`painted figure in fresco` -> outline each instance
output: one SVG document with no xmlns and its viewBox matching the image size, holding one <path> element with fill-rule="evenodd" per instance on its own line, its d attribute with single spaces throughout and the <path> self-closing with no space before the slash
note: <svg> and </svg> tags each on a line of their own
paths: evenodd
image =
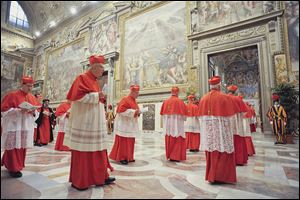
<svg viewBox="0 0 300 200">
<path fill-rule="evenodd" d="M 142 67 L 142 65 L 139 65 L 139 61 L 138 58 L 133 57 L 131 61 L 128 65 L 127 68 L 129 72 L 130 76 L 130 80 L 129 84 L 132 85 L 132 84 L 136 84 L 140 83 L 140 71 Z"/>
<path fill-rule="evenodd" d="M 273 102 L 273 106 L 269 108 L 267 115 L 267 116 L 269 119 L 270 123 L 272 126 L 273 132 L 276 136 L 276 140 L 275 144 L 286 144 L 286 139 L 285 128 L 287 121 L 287 117 L 286 112 L 283 106 L 281 105 L 280 104 L 280 96 L 276 94 L 273 94 L 272 97 Z"/>
<path fill-rule="evenodd" d="M 114 47 L 115 43 L 117 40 L 117 25 L 115 21 L 111 21 L 113 22 L 110 22 L 107 28 L 106 32 L 106 36 L 108 41 L 109 47 Z"/>
<path fill-rule="evenodd" d="M 168 46 L 168 47 L 163 50 L 164 56 L 161 60 L 159 64 L 160 68 L 158 81 L 160 86 L 162 85 L 169 84 L 175 84 L 182 83 L 186 81 L 186 79 L 184 75 L 185 71 L 185 63 L 186 55 L 185 53 L 181 53 L 179 49 L 171 45 Z"/>
</svg>

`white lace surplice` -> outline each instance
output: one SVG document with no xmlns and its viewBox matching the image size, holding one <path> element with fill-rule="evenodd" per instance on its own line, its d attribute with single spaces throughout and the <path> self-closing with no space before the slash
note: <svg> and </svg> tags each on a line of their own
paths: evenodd
<svg viewBox="0 0 300 200">
<path fill-rule="evenodd" d="M 180 136 L 184 138 L 185 138 L 185 135 L 184 122 L 186 119 L 186 117 L 181 115 L 163 115 L 163 134 L 166 135 L 174 137 L 178 137 Z"/>
<path fill-rule="evenodd" d="M 83 98 L 76 101 L 72 102 L 70 115 L 67 126 L 65 131 L 64 144 L 65 145 L 74 150 L 80 151 L 87 152 L 101 151 L 107 149 L 108 142 L 105 114 L 104 104 L 99 102 L 99 96 L 98 92 L 94 92 L 86 94 Z"/>
<path fill-rule="evenodd" d="M 138 117 L 134 118 L 135 109 L 127 109 L 125 112 L 121 113 L 117 113 L 116 116 L 114 124 L 114 133 L 117 135 L 124 137 L 136 137 L 138 132 L 139 132 L 138 121 Z"/>
<path fill-rule="evenodd" d="M 5 112 L 1 112 L 2 117 L 1 120 L 2 131 L 1 142 L 1 149 L 4 150 L 11 150 L 15 148 L 17 149 L 24 148 L 28 148 L 33 147 L 33 139 L 34 129 L 35 119 L 32 114 L 25 113 L 21 112 L 21 109 L 17 108 L 12 108 Z"/>
<path fill-rule="evenodd" d="M 233 130 L 232 121 L 235 119 L 232 119 L 236 116 L 232 115 L 234 116 L 223 117 L 219 116 L 201 116 L 199 117 L 201 126 L 200 127 L 201 138 L 201 142 L 200 146 L 201 150 L 210 152 L 217 151 L 221 152 L 232 153 L 234 152 L 233 134 Z"/>
</svg>

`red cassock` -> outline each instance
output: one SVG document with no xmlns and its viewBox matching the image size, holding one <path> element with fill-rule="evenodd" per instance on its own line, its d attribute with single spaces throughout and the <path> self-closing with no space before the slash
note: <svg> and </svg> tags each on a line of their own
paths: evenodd
<svg viewBox="0 0 300 200">
<path fill-rule="evenodd" d="M 250 132 L 248 136 L 247 134 L 245 137 L 245 142 L 247 153 L 247 155 L 252 156 L 255 154 L 255 150 L 254 145 L 252 139 L 251 133 Z M 256 116 L 254 109 L 253 110 L 250 106 L 246 106 L 248 107 L 248 111 L 245 115 L 244 117 L 247 118 L 251 118 L 255 116 Z M 250 125 L 250 130 L 251 128 L 251 123 Z M 249 131 L 251 132 L 251 130 Z"/>
<path fill-rule="evenodd" d="M 126 129 L 125 125 L 127 125 L 129 129 L 130 124 L 118 124 L 120 123 L 124 123 L 121 118 L 122 118 L 120 115 L 128 110 L 134 110 L 139 109 L 138 105 L 136 101 L 133 97 L 129 96 L 127 96 L 122 98 L 118 105 L 116 112 L 117 115 L 115 121 L 115 139 L 114 144 L 111 151 L 109 155 L 109 158 L 118 162 L 120 161 L 124 161 L 124 160 L 128 162 L 134 161 L 134 153 L 135 137 L 131 137 L 123 133 L 123 134 L 118 131 L 121 130 L 117 127 L 121 126 L 124 127 L 120 129 Z M 134 117 L 131 117 L 131 121 L 135 121 Z M 131 122 L 134 123 L 136 122 Z"/>
<path fill-rule="evenodd" d="M 186 141 L 187 149 L 194 150 L 198 151 L 200 146 L 200 127 L 198 117 L 198 106 L 191 102 L 186 105 L 187 111 L 187 119 L 185 123 Z"/>
<path fill-rule="evenodd" d="M 233 131 L 230 124 L 232 118 L 236 113 L 236 109 L 233 103 L 231 98 L 217 90 L 211 90 L 210 92 L 202 97 L 199 104 L 199 110 L 201 129 L 201 149 L 205 150 L 206 158 L 206 174 L 205 179 L 210 182 L 223 182 L 234 183 L 237 181 L 236 176 L 235 155 L 234 151 L 233 136 Z"/>
<path fill-rule="evenodd" d="M 25 148 L 19 148 L 21 149 L 14 148 L 16 149 L 9 150 L 5 150 L 2 158 L 1 165 L 6 167 L 10 172 L 17 172 L 22 170 L 25 166 L 25 162 L 26 150 Z M 26 101 L 33 105 L 38 106 L 39 104 L 36 99 L 32 94 L 23 92 L 22 90 L 19 90 L 11 92 L 4 97 L 1 103 L 1 112 L 3 112 L 7 111 L 12 108 L 18 108 L 18 107 L 22 102 Z"/>
<path fill-rule="evenodd" d="M 186 106 L 183 101 L 176 96 L 172 96 L 164 101 L 161 108 L 160 114 L 162 115 L 164 123 L 165 144 L 166 152 L 166 158 L 168 159 L 177 161 L 186 160 L 186 146 L 184 126 L 184 122 L 187 115 L 187 111 Z"/>
<path fill-rule="evenodd" d="M 76 188 L 83 189 L 87 188 L 92 185 L 104 185 L 105 181 L 109 176 L 107 169 L 108 168 L 112 169 L 107 156 L 107 150 L 95 151 L 80 151 L 71 149 L 71 164 L 69 182 L 71 182 Z M 89 93 L 94 92 L 99 92 L 100 88 L 96 77 L 89 70 L 87 72 L 78 76 L 73 83 L 67 95 L 67 99 L 71 101 L 75 101 L 79 100 Z"/>
<path fill-rule="evenodd" d="M 62 151 L 69 151 L 69 147 L 63 145 L 65 130 L 66 124 L 68 119 L 68 115 L 66 114 L 71 107 L 71 104 L 67 102 L 65 102 L 61 104 L 57 107 L 55 114 L 56 117 L 59 118 L 59 129 L 57 137 L 55 146 L 55 150 Z"/>
<path fill-rule="evenodd" d="M 242 113 L 244 113 L 248 112 L 248 108 L 246 104 L 244 103 L 242 99 L 237 96 L 235 96 L 231 94 L 228 95 L 232 98 L 232 99 L 236 107 L 238 115 L 240 115 L 236 117 L 240 117 L 241 120 L 237 120 L 237 123 L 241 123 L 241 124 L 237 129 L 235 134 L 234 132 L 234 141 L 235 155 L 236 165 L 243 165 L 247 164 L 248 158 L 247 148 L 246 143 L 245 136 L 243 132 L 244 131 L 242 127 Z"/>
<path fill-rule="evenodd" d="M 248 156 L 253 156 L 255 154 L 255 150 L 254 145 L 252 139 L 252 137 L 248 136 L 246 136 L 245 139 L 245 141 L 247 149 Z"/>
</svg>

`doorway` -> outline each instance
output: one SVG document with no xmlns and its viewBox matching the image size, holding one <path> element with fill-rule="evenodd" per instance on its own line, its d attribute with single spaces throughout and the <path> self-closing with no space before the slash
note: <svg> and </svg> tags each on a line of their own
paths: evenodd
<svg viewBox="0 0 300 200">
<path fill-rule="evenodd" d="M 226 87 L 233 84 L 238 86 L 238 90 L 237 93 L 243 96 L 245 102 L 249 102 L 252 106 L 253 105 L 256 112 L 256 116 L 258 127 L 261 128 L 262 124 L 262 120 L 261 95 L 260 77 L 259 68 L 259 57 L 257 45 L 242 48 L 208 55 L 208 72 L 209 78 L 214 75 L 219 75 L 222 79 L 222 91 L 227 93 Z"/>
</svg>

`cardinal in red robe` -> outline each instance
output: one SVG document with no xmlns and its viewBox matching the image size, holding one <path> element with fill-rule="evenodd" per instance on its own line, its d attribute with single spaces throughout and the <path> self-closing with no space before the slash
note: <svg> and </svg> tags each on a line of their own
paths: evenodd
<svg viewBox="0 0 300 200">
<path fill-rule="evenodd" d="M 34 117 L 35 113 L 34 108 L 30 109 L 20 108 L 20 104 L 27 102 L 33 106 L 38 106 L 39 104 L 36 98 L 30 93 L 34 83 L 33 79 L 30 77 L 23 77 L 21 89 L 14 91 L 10 92 L 6 95 L 4 97 L 1 103 L 1 117 L 2 115 L 1 124 L 2 131 L 1 140 L 1 150 L 5 150 L 1 161 L 1 165 L 6 167 L 12 177 L 21 177 L 22 175 L 21 170 L 25 167 L 25 163 L 26 149 L 33 147 L 34 122 L 35 118 Z"/>
<path fill-rule="evenodd" d="M 234 142 L 236 161 L 236 165 L 243 165 L 247 164 L 248 158 L 247 148 L 245 138 L 245 133 L 243 125 L 243 115 L 248 112 L 248 108 L 241 98 L 241 96 L 236 96 L 234 95 L 238 88 L 236 85 L 232 85 L 227 87 L 229 97 L 232 99 L 236 108 L 237 113 L 235 117 L 233 122 L 234 134 Z"/>
<path fill-rule="evenodd" d="M 58 119 L 58 124 L 59 128 L 55 146 L 55 150 L 62 151 L 69 151 L 69 147 L 63 145 L 64 138 L 66 126 L 67 126 L 68 120 L 70 113 L 71 104 L 68 100 L 67 102 L 64 102 L 59 105 L 56 110 L 55 115 Z"/>
<path fill-rule="evenodd" d="M 73 83 L 67 95 L 67 100 L 71 101 L 71 108 L 70 115 L 64 139 L 64 145 L 68 146 L 71 150 L 71 161 L 69 182 L 72 182 L 72 187 L 81 190 L 88 189 L 89 186 L 94 185 L 100 185 L 109 184 L 116 180 L 108 175 L 107 168 L 113 169 L 109 162 L 107 154 L 107 146 L 109 141 L 107 137 L 107 129 L 106 125 L 104 104 L 105 100 L 105 96 L 101 90 L 97 80 L 102 74 L 104 70 L 103 64 L 105 60 L 103 56 L 98 56 L 92 55 L 89 59 L 90 63 L 90 67 L 88 71 L 78 76 Z"/>
<path fill-rule="evenodd" d="M 200 147 L 200 124 L 198 116 L 199 112 L 198 111 L 198 106 L 194 104 L 195 96 L 193 95 L 189 95 L 188 98 L 188 104 L 186 105 L 187 109 L 187 119 L 185 122 L 186 141 L 187 145 L 187 149 L 190 149 L 191 152 L 198 152 Z"/>
<path fill-rule="evenodd" d="M 244 129 L 245 133 L 245 142 L 248 156 L 253 156 L 255 154 L 255 150 L 254 145 L 252 140 L 250 124 L 251 124 L 251 119 L 255 114 L 249 103 L 246 103 L 248 110 L 248 112 L 244 115 L 243 122 Z"/>
<path fill-rule="evenodd" d="M 209 81 L 210 87 L 210 91 L 202 97 L 199 104 L 201 143 L 200 148 L 205 151 L 206 159 L 206 171 L 205 180 L 212 182 L 217 182 L 234 183 L 237 181 L 236 174 L 235 155 L 234 151 L 233 132 L 231 122 L 236 113 L 236 109 L 231 98 L 221 92 L 221 78 L 218 76 L 213 76 Z"/>
<path fill-rule="evenodd" d="M 132 85 L 130 88 L 130 94 L 122 99 L 118 104 L 116 114 L 114 129 L 115 135 L 115 139 L 114 144 L 110 153 L 109 158 L 116 161 L 126 165 L 129 162 L 135 162 L 134 155 L 134 150 L 135 138 L 139 132 L 138 125 L 138 118 L 140 115 L 140 110 L 136 101 L 139 94 L 139 85 Z"/>
<path fill-rule="evenodd" d="M 163 121 L 163 133 L 165 136 L 165 140 L 166 158 L 171 161 L 175 161 L 177 162 L 181 161 L 186 160 L 186 144 L 185 137 L 184 122 L 187 116 L 187 111 L 185 103 L 180 99 L 178 98 L 179 88 L 177 87 L 172 87 L 171 92 L 171 97 L 170 97 L 164 101 L 161 108 L 160 115 L 162 115 Z"/>
</svg>

